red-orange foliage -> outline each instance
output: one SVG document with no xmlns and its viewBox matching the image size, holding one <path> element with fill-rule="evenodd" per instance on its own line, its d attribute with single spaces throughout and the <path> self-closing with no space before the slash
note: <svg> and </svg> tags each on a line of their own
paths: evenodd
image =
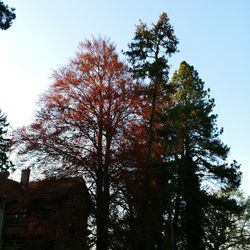
<svg viewBox="0 0 250 250">
<path fill-rule="evenodd" d="M 123 137 L 124 130 L 128 128 L 138 103 L 135 93 L 135 84 L 128 75 L 126 67 L 118 58 L 113 44 L 101 39 L 92 39 L 80 44 L 80 49 L 77 53 L 75 58 L 66 66 L 54 72 L 53 77 L 54 81 L 47 92 L 43 95 L 39 103 L 40 108 L 36 115 L 35 122 L 29 126 L 15 131 L 15 144 L 21 146 L 18 151 L 19 154 L 31 158 L 38 150 L 40 155 L 39 160 L 47 162 L 50 158 L 53 160 L 65 161 L 66 166 L 68 162 L 82 169 L 89 169 L 89 165 L 85 165 L 85 161 L 89 155 L 97 152 L 101 146 L 103 156 L 107 150 L 117 149 Z"/>
<path fill-rule="evenodd" d="M 97 233 L 102 237 L 97 244 L 98 249 L 106 249 L 107 243 L 107 230 L 110 196 L 112 180 L 120 168 L 119 159 L 119 148 L 123 145 L 124 135 L 130 128 L 138 107 L 139 102 L 135 91 L 136 85 L 128 75 L 126 66 L 119 60 L 113 44 L 99 38 L 81 43 L 75 58 L 66 66 L 54 72 L 53 77 L 54 81 L 47 92 L 43 95 L 39 103 L 39 108 L 34 123 L 29 126 L 16 130 L 14 136 L 18 155 L 30 161 L 35 160 L 39 166 L 45 166 L 44 171 L 48 174 L 58 174 L 62 175 L 75 174 L 83 174 L 95 186 L 92 190 L 96 199 Z M 98 227 L 102 229 L 98 232 Z"/>
</svg>

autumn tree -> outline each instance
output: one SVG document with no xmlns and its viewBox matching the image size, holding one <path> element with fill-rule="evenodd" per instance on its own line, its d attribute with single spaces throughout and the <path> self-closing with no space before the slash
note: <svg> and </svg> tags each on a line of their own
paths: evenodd
<svg viewBox="0 0 250 250">
<path fill-rule="evenodd" d="M 133 235 L 137 235 L 133 249 L 160 249 L 162 229 L 163 203 L 164 199 L 163 187 L 160 186 L 160 178 L 164 176 L 161 154 L 161 144 L 159 140 L 158 132 L 161 122 L 161 114 L 166 93 L 166 85 L 168 80 L 169 66 L 168 61 L 170 56 L 177 51 L 177 47 L 178 41 L 174 34 L 173 28 L 170 24 L 167 13 L 163 13 L 157 22 L 150 27 L 141 22 L 137 27 L 133 40 L 129 45 L 129 49 L 126 53 L 130 64 L 130 71 L 135 79 L 142 83 L 141 94 L 141 118 L 137 125 L 131 133 L 134 138 L 131 146 L 133 150 L 129 154 L 134 160 L 133 164 L 136 170 L 133 173 L 128 186 L 133 186 L 129 189 L 134 193 L 132 194 L 135 212 L 135 226 Z M 167 183 L 165 180 L 161 183 Z"/>
<path fill-rule="evenodd" d="M 214 103 L 214 99 L 209 96 L 210 89 L 206 90 L 203 82 L 200 78 L 196 70 L 186 62 L 182 62 L 178 70 L 174 74 L 169 86 L 170 90 L 163 117 L 165 126 L 162 131 L 164 136 L 167 150 L 166 155 L 169 161 L 175 166 L 172 171 L 172 182 L 176 187 L 176 200 L 183 198 L 187 203 L 184 216 L 184 225 L 187 245 L 187 249 L 205 249 L 204 214 L 204 208 L 208 203 L 208 192 L 215 184 L 225 189 L 236 188 L 240 185 L 241 175 L 239 171 L 239 165 L 235 162 L 229 165 L 226 161 L 230 149 L 221 141 L 219 137 L 223 131 L 217 127 L 216 120 L 218 116 L 213 113 Z M 175 217 L 177 221 L 179 215 L 178 207 L 175 206 Z M 177 229 L 175 224 L 175 231 Z"/>
<path fill-rule="evenodd" d="M 6 115 L 3 114 L 0 109 L 0 172 L 5 172 L 9 170 L 13 170 L 14 166 L 12 162 L 9 160 L 8 153 L 8 146 L 10 142 L 10 138 L 8 138 L 7 133 L 7 129 L 9 125 L 7 122 L 7 120 Z"/>
<path fill-rule="evenodd" d="M 5 30 L 6 30 L 12 25 L 12 21 L 16 18 L 15 9 L 13 8 L 9 8 L 9 6 L 4 4 L 1 0 L 0 3 L 0 29 Z"/>
<path fill-rule="evenodd" d="M 113 203 L 117 193 L 116 188 L 113 184 L 121 169 L 119 153 L 124 138 L 123 134 L 130 126 L 137 103 L 137 99 L 135 95 L 135 85 L 127 73 L 127 68 L 119 59 L 115 51 L 115 46 L 107 40 L 99 38 L 80 43 L 80 48 L 75 57 L 68 65 L 54 72 L 53 77 L 53 82 L 46 93 L 41 98 L 35 121 L 29 126 L 17 130 L 14 135 L 18 156 L 30 163 L 34 162 L 48 175 L 83 175 L 93 196 L 95 207 L 95 215 L 97 239 L 96 246 L 97 250 L 107 250 L 109 245 L 110 207 Z"/>
</svg>

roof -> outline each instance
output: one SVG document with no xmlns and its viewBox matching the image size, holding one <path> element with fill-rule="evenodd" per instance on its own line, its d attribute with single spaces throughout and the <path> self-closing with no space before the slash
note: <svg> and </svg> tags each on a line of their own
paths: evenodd
<svg viewBox="0 0 250 250">
<path fill-rule="evenodd" d="M 41 198 L 49 198 L 48 202 L 52 199 L 56 199 L 65 197 L 71 194 L 80 194 L 85 201 L 89 208 L 92 207 L 90 198 L 84 179 L 81 177 L 65 177 L 63 178 L 51 178 L 42 180 L 38 180 L 30 182 L 26 185 L 9 179 L 0 179 L 0 198 L 3 197 L 7 200 L 5 201 L 19 200 L 25 197 L 30 197 L 31 199 L 40 197 Z"/>
<path fill-rule="evenodd" d="M 35 181 L 30 182 L 26 187 L 26 190 L 30 193 L 51 193 L 72 192 L 78 192 L 83 190 L 87 190 L 84 180 L 80 177 L 66 177 L 68 178 L 63 178 L 57 179 L 59 178 L 53 178 Z"/>
</svg>

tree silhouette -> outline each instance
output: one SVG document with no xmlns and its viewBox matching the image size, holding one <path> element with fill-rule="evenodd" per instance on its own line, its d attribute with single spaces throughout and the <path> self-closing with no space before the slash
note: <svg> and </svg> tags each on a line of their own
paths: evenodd
<svg viewBox="0 0 250 250">
<path fill-rule="evenodd" d="M 9 8 L 9 6 L 4 4 L 1 0 L 0 3 L 0 29 L 5 30 L 6 30 L 12 25 L 12 21 L 16 18 L 15 9 L 13 8 Z"/>
<path fill-rule="evenodd" d="M 133 148 L 135 172 L 129 185 L 136 186 L 138 188 L 130 188 L 134 195 L 135 222 L 135 226 L 133 235 L 137 235 L 136 239 L 134 239 L 135 243 L 134 249 L 153 249 L 157 246 L 160 247 L 161 243 L 162 228 L 163 204 L 166 195 L 161 184 L 165 185 L 168 182 L 161 176 L 167 176 L 164 173 L 161 154 L 162 153 L 160 139 L 158 132 L 161 125 L 161 115 L 166 95 L 166 85 L 168 80 L 169 68 L 168 61 L 170 56 L 177 51 L 177 47 L 178 41 L 174 34 L 174 30 L 169 21 L 168 15 L 164 13 L 160 15 L 158 22 L 150 27 L 141 22 L 137 27 L 133 40 L 129 45 L 129 49 L 126 53 L 131 66 L 130 71 L 135 79 L 142 82 L 141 97 L 141 120 L 131 134 L 134 132 L 134 142 Z M 142 183 L 138 182 L 139 177 Z"/>
<path fill-rule="evenodd" d="M 83 175 L 87 182 L 95 204 L 95 214 L 97 230 L 97 250 L 108 250 L 108 236 L 110 209 L 111 204 L 115 199 L 117 193 L 113 184 L 118 176 L 121 169 L 119 154 L 124 139 L 123 135 L 130 125 L 137 102 L 135 94 L 135 86 L 132 80 L 128 75 L 126 67 L 118 58 L 114 45 L 106 40 L 93 38 L 81 44 L 75 58 L 68 65 L 54 72 L 53 76 L 54 82 L 42 98 L 40 102 L 40 109 L 36 116 L 36 121 L 28 127 L 17 130 L 15 134 L 15 140 L 18 151 L 19 157 L 23 156 L 28 161 L 34 160 L 38 166 L 43 167 L 46 174 L 71 175 Z"/>
<path fill-rule="evenodd" d="M 250 214 L 249 198 L 245 199 L 242 193 L 238 189 L 228 190 L 224 190 L 222 189 L 210 195 L 208 201 L 208 205 L 204 208 L 205 214 L 205 223 L 204 223 L 206 243 L 207 248 L 218 250 L 228 249 L 232 248 L 245 250 L 249 249 L 250 243 L 250 222 L 249 218 Z"/>
<path fill-rule="evenodd" d="M 7 120 L 6 115 L 3 114 L 0 109 L 0 172 L 5 172 L 9 170 L 13 170 L 14 166 L 12 162 L 9 160 L 8 155 L 8 149 L 10 141 L 10 140 L 7 136 L 7 128 L 9 125 L 7 122 Z"/>
<path fill-rule="evenodd" d="M 181 195 L 187 203 L 185 210 L 185 221 L 187 249 L 205 249 L 204 232 L 203 224 L 204 218 L 204 213 L 203 208 L 206 207 L 210 181 L 219 185 L 225 189 L 236 188 L 240 185 L 241 177 L 238 164 L 235 162 L 229 165 L 226 161 L 229 152 L 229 148 L 221 142 L 219 137 L 223 131 L 216 126 L 216 120 L 217 116 L 213 114 L 214 100 L 210 97 L 209 90 L 204 90 L 204 82 L 200 79 L 197 71 L 186 62 L 182 62 L 178 70 L 174 74 L 169 86 L 171 90 L 164 113 L 165 126 L 163 130 L 163 134 L 165 138 L 168 159 L 172 161 L 175 167 L 172 174 L 175 178 L 171 181 L 176 185 L 176 199 L 179 199 Z M 206 182 L 206 188 L 203 187 Z"/>
</svg>

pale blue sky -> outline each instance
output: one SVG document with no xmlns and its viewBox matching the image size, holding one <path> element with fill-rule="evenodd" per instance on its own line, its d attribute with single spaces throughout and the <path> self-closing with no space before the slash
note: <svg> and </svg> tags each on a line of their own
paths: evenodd
<svg viewBox="0 0 250 250">
<path fill-rule="evenodd" d="M 110 37 L 117 45 L 118 51 L 124 49 L 131 40 L 139 19 L 149 24 L 156 21 L 163 11 L 168 13 L 178 39 L 180 52 L 171 58 L 172 71 L 178 68 L 179 63 L 184 60 L 195 67 L 206 84 L 211 90 L 216 103 L 215 112 L 219 114 L 218 125 L 224 127 L 223 141 L 231 147 L 230 159 L 235 159 L 242 164 L 243 178 L 243 188 L 246 194 L 250 196 L 250 185 L 248 185 L 250 178 L 250 97 L 250 85 L 248 76 L 250 72 L 250 0 L 114 0 L 74 0 L 70 1 L 56 0 L 37 0 L 33 1 L 23 0 L 4 0 L 7 4 L 16 8 L 17 17 L 9 31 L 0 31 L 0 107 L 7 115 L 12 127 L 24 125 L 32 121 L 33 114 L 38 97 L 48 86 L 51 81 L 50 77 L 52 70 L 68 63 L 69 58 L 73 57 L 79 42 L 91 37 L 100 35 Z"/>
</svg>

